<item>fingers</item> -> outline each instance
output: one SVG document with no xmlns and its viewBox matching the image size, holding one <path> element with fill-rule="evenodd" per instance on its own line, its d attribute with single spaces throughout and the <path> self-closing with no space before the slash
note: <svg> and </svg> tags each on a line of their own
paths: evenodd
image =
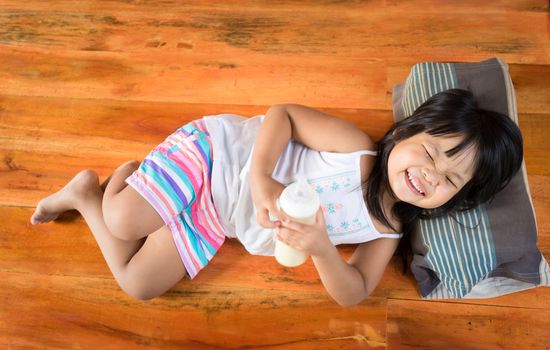
<svg viewBox="0 0 550 350">
<path fill-rule="evenodd" d="M 258 211 L 257 216 L 257 220 L 260 225 L 266 228 L 274 228 L 279 227 L 280 223 L 279 221 L 275 221 L 275 222 L 271 221 L 269 217 L 269 211 L 266 209 L 262 209 Z"/>
<path fill-rule="evenodd" d="M 288 245 L 296 248 L 296 237 L 294 236 L 295 232 L 291 231 L 288 229 L 281 227 L 277 227 L 279 228 L 275 228 L 276 236 L 277 234 L 277 239 Z"/>
<path fill-rule="evenodd" d="M 324 226 L 325 224 L 324 216 L 322 208 L 320 207 L 317 212 L 316 215 L 316 223 L 321 225 Z"/>
<path fill-rule="evenodd" d="M 282 212 L 280 212 L 279 217 L 282 223 L 282 225 L 289 228 L 297 231 L 301 231 L 305 230 L 309 226 L 319 226 L 324 227 L 325 223 L 324 216 L 322 208 L 319 208 L 315 216 L 315 220 L 313 224 L 304 224 L 291 220 Z"/>
<path fill-rule="evenodd" d="M 302 224 L 291 220 L 286 216 L 284 212 L 273 208 L 269 210 L 264 208 L 257 212 L 257 220 L 260 225 L 267 228 L 275 228 L 281 226 L 283 226 L 289 229 L 300 232 L 304 231 L 309 225 Z M 325 223 L 323 212 L 320 207 L 316 214 L 315 225 L 319 225 L 324 227 Z M 269 212 L 277 213 L 278 220 L 274 221 L 270 221 Z"/>
</svg>

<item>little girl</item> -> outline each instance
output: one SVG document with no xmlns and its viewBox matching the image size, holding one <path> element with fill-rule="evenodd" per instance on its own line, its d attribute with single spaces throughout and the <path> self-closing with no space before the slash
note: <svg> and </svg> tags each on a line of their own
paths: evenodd
<svg viewBox="0 0 550 350">
<path fill-rule="evenodd" d="M 33 225 L 53 221 L 64 212 L 75 208 L 84 216 L 119 286 L 133 297 L 145 300 L 161 295 L 185 276 L 192 278 L 208 263 L 227 237 L 237 238 L 251 254 L 273 255 L 276 238 L 310 255 L 328 293 L 339 305 L 350 306 L 361 302 L 375 289 L 403 234 L 411 235 L 417 219 L 468 209 L 488 200 L 508 183 L 522 163 L 522 140 L 519 128 L 507 117 L 494 112 L 478 109 L 471 93 L 464 90 L 453 89 L 435 95 L 418 108 L 412 116 L 393 125 L 377 145 L 363 132 L 348 122 L 300 105 L 275 105 L 263 116 L 248 118 L 231 115 L 208 116 L 183 126 L 156 147 L 142 162 L 132 161 L 123 164 L 100 186 L 96 172 L 89 170 L 81 171 L 64 188 L 40 201 L 31 219 Z M 321 205 L 314 224 L 308 225 L 290 221 L 276 208 L 276 201 L 285 186 L 299 178 L 304 176 L 320 195 Z M 357 242 L 357 248 L 348 262 L 342 259 L 334 245 Z"/>
</svg>

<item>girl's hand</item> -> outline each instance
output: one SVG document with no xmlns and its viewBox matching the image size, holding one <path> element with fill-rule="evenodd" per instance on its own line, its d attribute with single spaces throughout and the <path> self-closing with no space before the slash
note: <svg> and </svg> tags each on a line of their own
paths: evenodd
<svg viewBox="0 0 550 350">
<path fill-rule="evenodd" d="M 320 207 L 316 214 L 315 221 L 313 224 L 309 225 L 291 221 L 285 222 L 286 217 L 283 212 L 282 222 L 282 226 L 276 229 L 278 239 L 290 246 L 301 251 L 302 251 L 311 256 L 320 256 L 325 254 L 333 245 L 329 238 L 326 228 L 322 209 Z"/>
<path fill-rule="evenodd" d="M 251 181 L 251 193 L 254 204 L 257 210 L 257 221 L 262 227 L 269 228 L 274 228 L 281 225 L 281 221 L 271 221 L 269 217 L 269 213 L 278 218 L 282 218 L 282 213 L 277 208 L 276 203 L 277 199 L 285 188 L 285 186 L 275 180 L 271 176 L 265 175 L 251 175 L 250 179 Z"/>
</svg>

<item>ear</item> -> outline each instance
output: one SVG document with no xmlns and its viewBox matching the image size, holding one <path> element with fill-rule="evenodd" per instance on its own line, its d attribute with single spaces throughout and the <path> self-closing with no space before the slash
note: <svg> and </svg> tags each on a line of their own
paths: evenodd
<svg viewBox="0 0 550 350">
<path fill-rule="evenodd" d="M 398 127 L 394 129 L 392 133 L 392 136 L 394 136 L 402 131 L 402 128 L 400 127 Z"/>
</svg>

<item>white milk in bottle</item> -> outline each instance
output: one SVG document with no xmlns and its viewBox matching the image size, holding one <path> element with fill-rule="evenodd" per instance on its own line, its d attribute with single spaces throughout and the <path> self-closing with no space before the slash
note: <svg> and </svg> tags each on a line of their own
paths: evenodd
<svg viewBox="0 0 550 350">
<path fill-rule="evenodd" d="M 309 185 L 306 179 L 301 178 L 284 189 L 278 200 L 278 207 L 293 221 L 306 224 L 313 224 L 320 205 L 319 197 L 313 187 Z M 304 253 L 291 247 L 284 243 L 276 239 L 275 250 L 275 258 L 281 264 L 288 267 L 293 267 L 301 265 L 306 261 L 308 256 Z"/>
</svg>

